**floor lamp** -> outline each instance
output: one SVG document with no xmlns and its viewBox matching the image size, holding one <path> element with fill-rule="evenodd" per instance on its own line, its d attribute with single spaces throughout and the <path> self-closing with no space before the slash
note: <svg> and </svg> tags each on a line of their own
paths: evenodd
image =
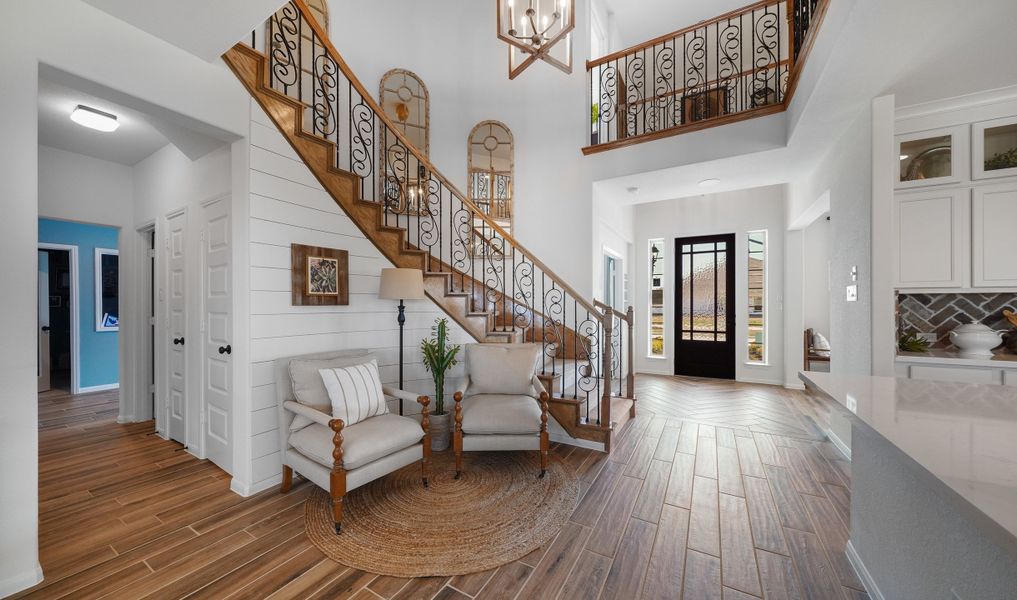
<svg viewBox="0 0 1017 600">
<path fill-rule="evenodd" d="M 404 300 L 424 299 L 423 273 L 420 269 L 398 268 L 386 268 L 382 269 L 379 293 L 379 299 L 399 300 L 398 311 L 399 337 L 399 389 L 403 390 L 403 357 L 405 313 Z M 400 397 L 399 404 L 399 415 L 403 414 L 403 403 Z"/>
</svg>

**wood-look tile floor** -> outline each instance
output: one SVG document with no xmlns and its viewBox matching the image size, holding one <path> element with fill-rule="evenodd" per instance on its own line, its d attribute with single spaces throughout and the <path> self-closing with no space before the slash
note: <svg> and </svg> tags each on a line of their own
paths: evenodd
<svg viewBox="0 0 1017 600">
<path fill-rule="evenodd" d="M 491 599 L 540 598 L 831 599 L 868 598 L 842 552 L 848 535 L 850 467 L 828 443 L 815 440 L 792 395 L 778 388 L 647 376 L 638 382 L 642 394 L 637 417 L 625 425 L 610 456 L 565 446 L 555 447 L 556 456 L 578 471 L 584 495 L 570 520 L 551 544 L 494 571 L 454 577 L 399 579 L 348 569 L 325 558 L 303 534 L 303 502 L 311 488 L 306 481 L 284 496 L 272 489 L 244 500 L 229 491 L 229 477 L 209 462 L 196 460 L 178 444 L 155 437 L 152 423 L 116 424 L 116 394 L 72 396 L 57 392 L 40 395 L 40 543 L 45 582 L 19 596 L 35 598 L 220 598 Z"/>
</svg>

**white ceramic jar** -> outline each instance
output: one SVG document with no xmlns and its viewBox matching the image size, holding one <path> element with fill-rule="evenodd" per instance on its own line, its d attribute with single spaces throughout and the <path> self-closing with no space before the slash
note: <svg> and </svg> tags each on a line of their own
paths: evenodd
<svg viewBox="0 0 1017 600">
<path fill-rule="evenodd" d="M 1001 337 L 1004 331 L 995 331 L 982 323 L 971 323 L 958 326 L 949 333 L 951 342 L 960 350 L 960 354 L 967 356 L 993 356 L 992 350 L 1002 343 Z"/>
</svg>

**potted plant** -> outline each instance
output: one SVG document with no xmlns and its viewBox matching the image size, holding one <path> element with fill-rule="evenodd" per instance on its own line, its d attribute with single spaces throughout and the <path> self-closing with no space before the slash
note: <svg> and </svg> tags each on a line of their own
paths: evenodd
<svg viewBox="0 0 1017 600">
<path fill-rule="evenodd" d="M 448 345 L 447 318 L 438 318 L 432 328 L 432 337 L 422 340 L 421 347 L 424 365 L 427 371 L 431 373 L 435 387 L 435 391 L 432 414 L 430 421 L 430 428 L 432 451 L 443 451 L 449 447 L 450 433 L 450 415 L 444 409 L 444 392 L 445 376 L 448 370 L 457 363 L 456 357 L 460 349 L 459 345 Z"/>
</svg>

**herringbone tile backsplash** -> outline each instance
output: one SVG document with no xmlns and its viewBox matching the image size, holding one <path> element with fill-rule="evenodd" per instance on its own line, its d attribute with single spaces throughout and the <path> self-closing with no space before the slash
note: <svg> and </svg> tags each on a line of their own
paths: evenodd
<svg viewBox="0 0 1017 600">
<path fill-rule="evenodd" d="M 920 333 L 935 333 L 937 340 L 933 347 L 944 348 L 950 347 L 949 332 L 960 324 L 979 322 L 997 330 L 1013 328 L 1003 316 L 1002 312 L 1005 307 L 1017 312 L 1017 294 L 1008 293 L 1000 294 L 972 294 L 898 294 L 898 335 L 904 331 L 912 329 Z"/>
</svg>

